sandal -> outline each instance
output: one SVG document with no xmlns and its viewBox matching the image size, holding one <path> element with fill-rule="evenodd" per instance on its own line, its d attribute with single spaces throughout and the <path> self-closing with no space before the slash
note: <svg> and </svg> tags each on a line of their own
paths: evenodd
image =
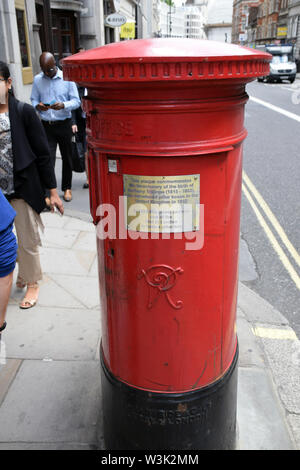
<svg viewBox="0 0 300 470">
<path fill-rule="evenodd" d="M 26 298 L 26 294 L 25 296 L 20 304 L 19 303 L 19 308 L 23 309 L 27 309 L 31 308 L 36 305 L 38 298 L 34 299 Z M 39 289 L 39 287 L 38 283 L 33 283 L 35 284 L 27 284 L 27 288 L 30 288 Z"/>
</svg>

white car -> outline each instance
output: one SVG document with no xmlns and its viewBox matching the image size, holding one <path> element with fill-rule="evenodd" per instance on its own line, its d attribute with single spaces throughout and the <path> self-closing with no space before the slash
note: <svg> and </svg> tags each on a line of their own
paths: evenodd
<svg viewBox="0 0 300 470">
<path fill-rule="evenodd" d="M 292 58 L 291 54 L 286 53 L 274 52 L 275 47 L 271 48 L 272 47 L 266 49 L 266 52 L 270 52 L 273 56 L 272 60 L 270 64 L 270 75 L 263 77 L 257 79 L 261 82 L 266 79 L 269 82 L 276 81 L 280 81 L 283 79 L 289 80 L 292 84 L 295 80 L 296 76 L 296 64 Z M 282 46 L 281 50 L 284 48 Z"/>
</svg>

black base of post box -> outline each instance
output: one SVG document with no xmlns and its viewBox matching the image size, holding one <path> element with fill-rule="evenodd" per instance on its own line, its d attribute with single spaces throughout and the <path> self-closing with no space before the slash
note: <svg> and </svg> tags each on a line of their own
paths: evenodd
<svg viewBox="0 0 300 470">
<path fill-rule="evenodd" d="M 101 371 L 103 402 L 104 441 L 107 450 L 234 450 L 236 445 L 236 424 L 238 353 L 238 347 L 234 359 L 229 369 L 221 379 L 206 387 L 191 392 L 171 394 L 145 391 L 130 386 L 120 381 L 110 373 L 105 364 L 101 352 Z"/>
</svg>

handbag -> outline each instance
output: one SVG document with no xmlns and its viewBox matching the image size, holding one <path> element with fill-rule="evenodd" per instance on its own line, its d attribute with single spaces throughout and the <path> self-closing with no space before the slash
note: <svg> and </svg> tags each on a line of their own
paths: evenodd
<svg viewBox="0 0 300 470">
<path fill-rule="evenodd" d="M 77 135 L 73 135 L 72 138 L 72 168 L 74 172 L 76 172 L 81 173 L 85 171 L 85 153 L 82 142 L 80 142 L 76 136 Z"/>
</svg>

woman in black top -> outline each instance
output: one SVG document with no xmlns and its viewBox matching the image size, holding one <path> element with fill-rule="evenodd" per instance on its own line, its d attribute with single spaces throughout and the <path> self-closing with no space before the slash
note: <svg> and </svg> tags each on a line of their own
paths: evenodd
<svg viewBox="0 0 300 470">
<path fill-rule="evenodd" d="M 33 107 L 26 103 L 19 102 L 12 94 L 12 82 L 7 64 L 0 61 L 0 188 L 17 213 L 15 224 L 18 241 L 18 254 L 19 274 L 17 282 L 17 286 L 21 288 L 27 287 L 27 291 L 23 300 L 20 305 L 21 308 L 30 308 L 36 304 L 39 289 L 38 282 L 42 277 L 41 272 L 38 249 L 40 242 L 38 231 L 38 227 L 43 228 L 40 214 L 45 207 L 45 189 L 50 189 L 50 202 L 52 213 L 55 207 L 63 214 L 63 205 L 57 193 L 55 173 L 50 158 L 50 151 L 44 129 Z"/>
</svg>

